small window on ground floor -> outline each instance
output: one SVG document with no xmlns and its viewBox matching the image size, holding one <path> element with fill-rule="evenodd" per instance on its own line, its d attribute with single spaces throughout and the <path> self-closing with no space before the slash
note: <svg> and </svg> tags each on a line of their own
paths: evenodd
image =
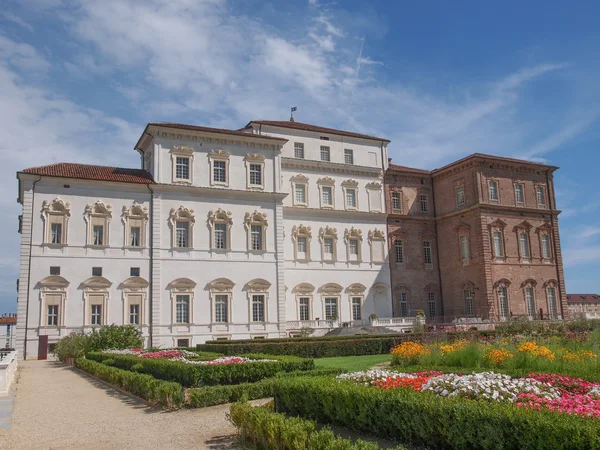
<svg viewBox="0 0 600 450">
<path fill-rule="evenodd" d="M 185 339 L 181 338 L 183 339 L 177 339 L 177 347 L 189 347 L 190 341 L 190 340 L 186 338 Z"/>
</svg>

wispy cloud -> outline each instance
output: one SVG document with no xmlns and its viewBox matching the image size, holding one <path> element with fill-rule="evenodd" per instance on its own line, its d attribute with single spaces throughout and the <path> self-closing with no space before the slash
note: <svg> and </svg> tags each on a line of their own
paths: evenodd
<svg viewBox="0 0 600 450">
<path fill-rule="evenodd" d="M 0 12 L 0 17 L 8 21 L 16 24 L 30 32 L 33 32 L 34 30 L 33 26 L 25 21 L 21 18 L 15 15 L 8 12 L 2 12 L 1 14 Z"/>
</svg>

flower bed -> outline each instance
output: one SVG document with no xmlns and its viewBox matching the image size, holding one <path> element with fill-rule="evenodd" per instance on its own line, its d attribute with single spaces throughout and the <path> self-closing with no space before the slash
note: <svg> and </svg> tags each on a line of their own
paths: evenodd
<svg viewBox="0 0 600 450">
<path fill-rule="evenodd" d="M 107 350 L 102 352 L 107 354 L 126 355 L 136 356 L 145 359 L 166 359 L 170 361 L 178 361 L 186 364 L 203 365 L 215 365 L 238 364 L 264 362 L 277 362 L 277 360 L 269 359 L 252 359 L 245 357 L 230 356 L 222 357 L 210 360 L 194 360 L 189 358 L 199 357 L 197 353 L 184 350 L 174 350 L 146 351 L 142 349 L 127 349 L 125 350 Z"/>
</svg>

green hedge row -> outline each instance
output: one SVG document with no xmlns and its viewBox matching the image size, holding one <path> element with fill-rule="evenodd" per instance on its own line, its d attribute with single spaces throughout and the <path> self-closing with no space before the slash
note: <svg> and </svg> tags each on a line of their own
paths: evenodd
<svg viewBox="0 0 600 450">
<path fill-rule="evenodd" d="M 225 340 L 209 340 L 204 343 L 207 344 L 228 345 L 243 344 L 274 343 L 317 341 L 338 341 L 349 340 L 364 339 L 385 338 L 390 336 L 390 334 L 370 334 L 368 335 L 333 336 L 306 337 L 282 338 L 256 339 L 247 339 Z M 205 344 L 197 344 L 197 348 L 199 346 Z"/>
<path fill-rule="evenodd" d="M 97 377 L 107 382 L 123 389 L 156 405 L 166 408 L 173 409 L 182 407 L 184 403 L 184 397 L 182 386 L 177 383 L 158 380 L 149 375 L 132 372 L 113 367 L 92 360 L 79 358 L 74 361 L 76 367 Z"/>
<path fill-rule="evenodd" d="M 408 389 L 385 390 L 348 383 L 340 383 L 330 378 L 301 378 L 283 379 L 275 385 L 275 409 L 279 412 L 310 419 L 322 423 L 341 424 L 362 432 L 372 433 L 381 438 L 390 438 L 408 445 L 421 446 L 433 449 L 503 449 L 507 450 L 552 449 L 600 450 L 600 427 L 597 420 L 544 411 L 531 411 L 508 404 L 444 398 Z"/>
<path fill-rule="evenodd" d="M 245 383 L 234 385 L 212 386 L 207 386 L 200 388 L 191 388 L 186 391 L 186 404 L 193 408 L 199 408 L 228 403 L 236 402 L 244 397 L 248 400 L 254 400 L 273 396 L 275 383 L 282 378 L 288 378 L 300 376 L 313 376 L 338 375 L 346 371 L 342 369 L 328 368 L 330 369 L 318 369 L 307 371 L 283 372 L 278 374 L 272 378 L 268 378 L 252 383 Z"/>
<path fill-rule="evenodd" d="M 277 359 L 277 362 L 260 362 L 244 364 L 209 365 L 195 365 L 161 359 L 146 359 L 128 355 L 105 354 L 97 352 L 88 352 L 86 358 L 100 362 L 110 359 L 110 364 L 121 369 L 148 374 L 158 379 L 176 382 L 185 387 L 197 387 L 209 385 L 230 385 L 248 382 L 255 382 L 265 378 L 273 377 L 276 373 L 300 370 L 311 370 L 315 368 L 313 360 L 290 357 L 276 357 L 264 355 L 248 355 L 255 359 Z"/>
<path fill-rule="evenodd" d="M 351 440 L 338 437 L 328 428 L 318 429 L 315 422 L 293 417 L 287 417 L 283 414 L 275 413 L 264 407 L 252 407 L 245 403 L 238 403 L 231 406 L 230 412 L 232 421 L 238 430 L 240 437 L 247 443 L 253 443 L 252 448 L 287 450 L 376 450 L 380 449 L 379 445 L 359 440 L 355 444 Z M 404 447 L 397 447 L 400 450 Z"/>
</svg>

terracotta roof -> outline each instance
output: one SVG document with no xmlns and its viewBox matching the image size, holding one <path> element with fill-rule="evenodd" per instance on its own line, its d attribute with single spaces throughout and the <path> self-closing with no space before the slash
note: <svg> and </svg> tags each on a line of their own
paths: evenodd
<svg viewBox="0 0 600 450">
<path fill-rule="evenodd" d="M 416 173 L 429 175 L 430 173 L 429 171 L 420 169 L 403 166 L 389 163 L 389 167 L 388 170 L 394 170 L 398 171 Z"/>
<path fill-rule="evenodd" d="M 292 121 L 279 121 L 259 120 L 255 120 L 248 123 L 245 128 L 248 128 L 252 123 L 265 125 L 279 127 L 324 133 L 358 138 L 381 141 L 390 142 L 388 139 L 352 132 L 323 127 L 309 124 Z"/>
<path fill-rule="evenodd" d="M 600 303 L 600 296 L 597 294 L 567 294 L 567 303 Z"/>
<path fill-rule="evenodd" d="M 17 317 L 15 316 L 13 317 L 0 317 L 0 324 L 16 324 L 17 322 Z"/>
<path fill-rule="evenodd" d="M 502 162 L 515 163 L 536 166 L 542 168 L 555 170 L 558 169 L 558 166 L 548 165 L 526 160 L 497 156 L 480 153 L 474 153 L 444 166 L 443 167 L 432 170 L 431 173 L 433 175 L 453 166 L 464 162 L 470 159 L 478 158 L 483 159 L 487 159 Z"/>
<path fill-rule="evenodd" d="M 49 165 L 30 168 L 23 170 L 23 173 L 45 176 L 105 181 L 129 183 L 138 183 L 142 184 L 153 183 L 152 177 L 150 173 L 144 170 L 103 166 L 69 163 L 57 163 Z"/>
<path fill-rule="evenodd" d="M 181 129 L 193 131 L 198 131 L 222 134 L 236 135 L 241 136 L 253 138 L 258 138 L 274 140 L 281 141 L 287 141 L 287 139 L 262 135 L 253 134 L 246 131 L 225 129 L 200 126 L 186 124 L 166 122 L 151 122 L 146 126 L 158 126 L 170 128 Z"/>
</svg>

